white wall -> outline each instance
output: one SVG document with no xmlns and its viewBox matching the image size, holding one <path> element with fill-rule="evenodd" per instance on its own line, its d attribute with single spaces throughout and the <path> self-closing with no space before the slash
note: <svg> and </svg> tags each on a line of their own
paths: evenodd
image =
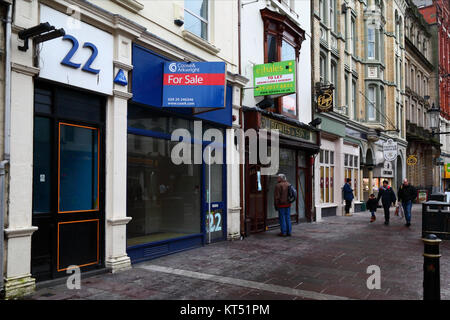
<svg viewBox="0 0 450 320">
<path fill-rule="evenodd" d="M 278 1 L 266 0 L 246 5 L 241 9 L 241 53 L 242 75 L 250 79 L 248 87 L 253 86 L 253 66 L 256 64 L 264 64 L 264 28 L 260 10 L 268 6 L 270 10 L 276 11 Z M 305 39 L 302 44 L 297 71 L 297 83 L 299 120 L 304 123 L 309 123 L 311 120 L 311 41 L 310 36 L 311 32 L 310 9 L 311 1 L 297 0 L 292 2 L 294 3 L 294 10 L 298 18 L 287 10 L 297 23 L 305 32 Z M 263 99 L 261 97 L 254 98 L 252 89 L 246 89 L 244 93 L 243 106 L 253 107 Z M 281 7 L 287 8 L 282 5 L 278 5 Z M 283 14 L 282 9 L 279 13 Z"/>
</svg>

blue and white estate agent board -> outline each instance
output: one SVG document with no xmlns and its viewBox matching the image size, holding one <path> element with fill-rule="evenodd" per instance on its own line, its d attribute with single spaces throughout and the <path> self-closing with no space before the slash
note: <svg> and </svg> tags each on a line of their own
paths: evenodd
<svg viewBox="0 0 450 320">
<path fill-rule="evenodd" d="M 69 85 L 111 95 L 113 87 L 113 50 L 114 40 L 112 35 L 81 21 L 75 20 L 70 16 L 44 5 L 40 5 L 40 22 L 48 22 L 57 28 L 64 28 L 66 35 L 43 43 L 40 46 L 39 62 L 40 72 L 39 77 L 59 82 Z"/>
<path fill-rule="evenodd" d="M 162 105 L 165 107 L 181 107 L 204 108 L 225 108 L 226 68 L 225 62 L 166 62 L 164 66 L 163 91 L 163 98 Z"/>
</svg>

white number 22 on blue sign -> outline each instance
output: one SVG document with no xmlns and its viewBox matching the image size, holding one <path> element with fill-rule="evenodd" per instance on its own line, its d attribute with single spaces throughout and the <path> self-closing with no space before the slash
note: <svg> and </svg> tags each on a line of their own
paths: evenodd
<svg viewBox="0 0 450 320">
<path fill-rule="evenodd" d="M 77 69 L 81 66 L 81 64 L 72 62 L 71 60 L 73 56 L 79 48 L 79 44 L 78 40 L 74 37 L 70 35 L 65 35 L 62 40 L 67 40 L 72 42 L 72 47 L 64 58 L 61 62 L 61 64 Z M 96 46 L 89 42 L 85 42 L 82 48 L 87 48 L 91 49 L 92 53 L 91 55 L 82 68 L 83 71 L 89 72 L 94 74 L 98 74 L 101 70 L 91 68 L 91 64 L 93 63 L 96 58 L 98 54 L 98 50 Z"/>
</svg>

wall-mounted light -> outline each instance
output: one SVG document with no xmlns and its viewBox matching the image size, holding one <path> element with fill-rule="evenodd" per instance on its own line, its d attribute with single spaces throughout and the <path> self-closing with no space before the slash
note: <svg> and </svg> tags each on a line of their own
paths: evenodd
<svg viewBox="0 0 450 320">
<path fill-rule="evenodd" d="M 36 43 L 44 42 L 50 40 L 60 37 L 65 35 L 65 32 L 63 28 L 57 29 L 53 26 L 46 22 L 33 27 L 20 31 L 18 34 L 19 39 L 23 40 L 24 42 L 23 46 L 19 46 L 18 49 L 25 52 L 28 50 L 29 46 L 28 39 L 33 38 Z"/>
</svg>

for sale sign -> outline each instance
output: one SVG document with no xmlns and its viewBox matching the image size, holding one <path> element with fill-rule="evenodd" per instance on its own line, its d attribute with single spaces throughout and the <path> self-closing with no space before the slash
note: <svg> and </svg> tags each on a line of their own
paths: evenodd
<svg viewBox="0 0 450 320">
<path fill-rule="evenodd" d="M 295 60 L 289 60 L 287 61 L 277 62 L 259 65 L 254 65 L 254 96 L 277 95 L 294 93 L 296 92 L 295 69 L 296 67 Z"/>
<path fill-rule="evenodd" d="M 165 107 L 179 107 L 202 108 L 225 108 L 226 68 L 225 62 L 166 62 L 164 66 L 163 91 L 163 98 L 162 105 Z"/>
</svg>

